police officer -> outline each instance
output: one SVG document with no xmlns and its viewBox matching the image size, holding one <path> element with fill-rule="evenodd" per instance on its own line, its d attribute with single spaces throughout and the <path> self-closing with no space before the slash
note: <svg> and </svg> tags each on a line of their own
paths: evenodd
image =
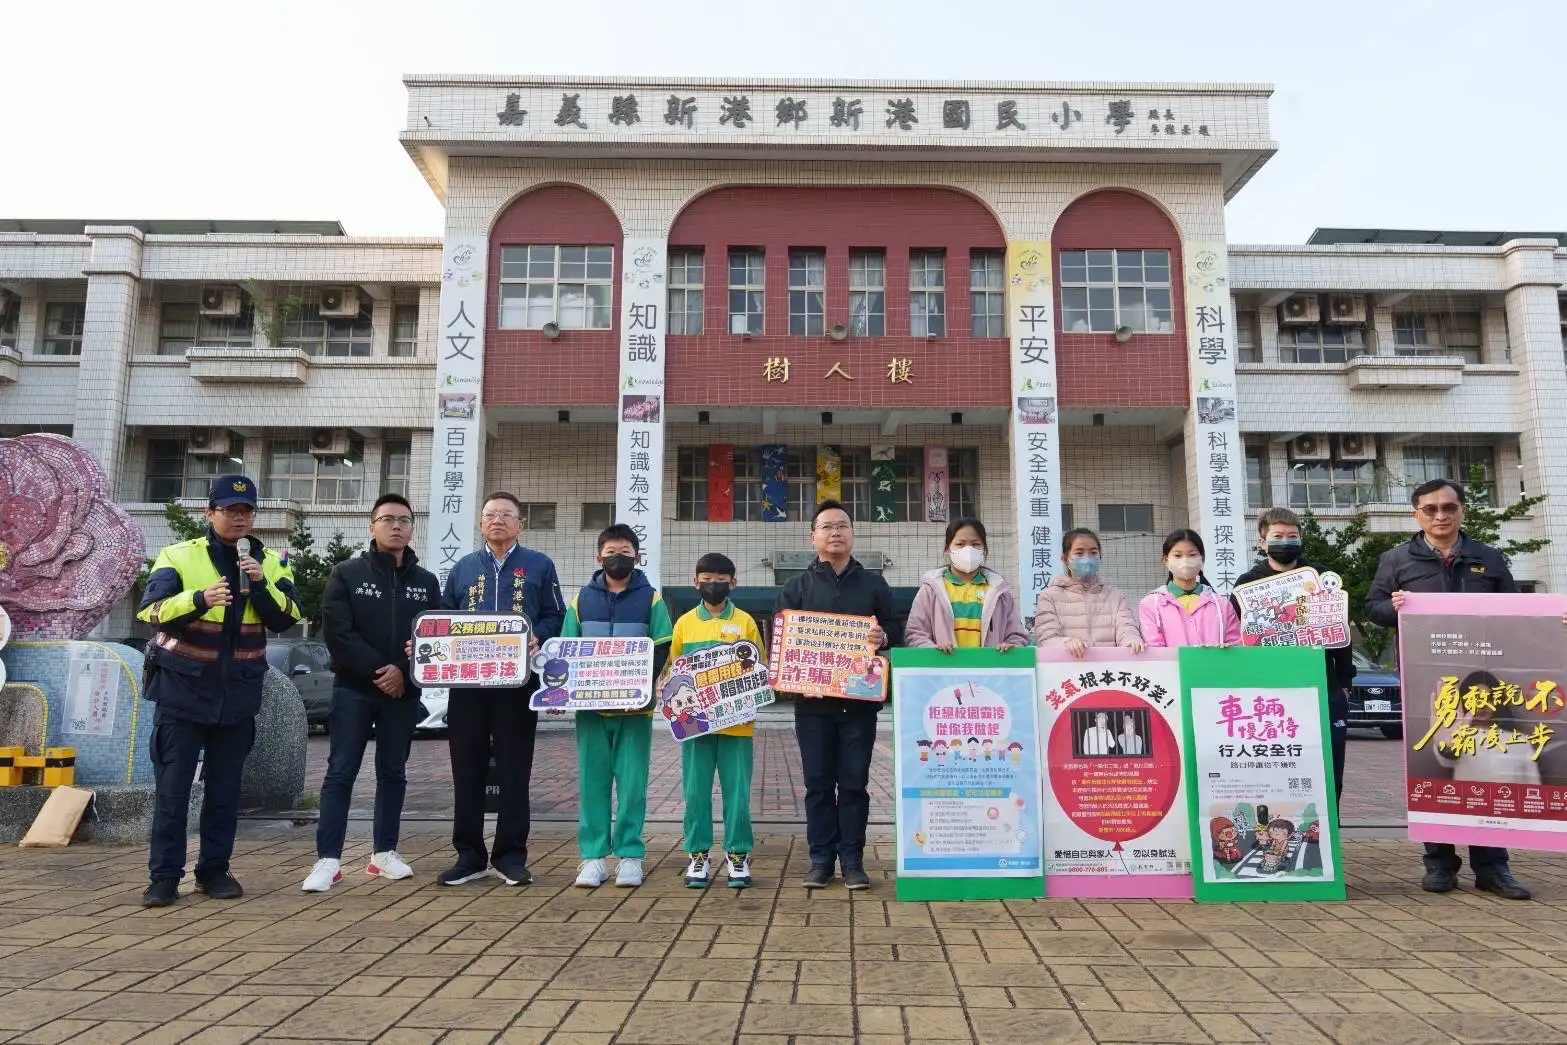
<svg viewBox="0 0 1567 1045">
<path fill-rule="evenodd" d="M 226 475 L 215 480 L 206 512 L 209 527 L 205 536 L 166 547 L 160 552 L 147 583 L 137 617 L 159 629 L 149 648 L 145 696 L 157 704 L 149 752 L 155 768 L 156 797 L 148 860 L 151 882 L 141 900 L 144 907 L 166 907 L 175 902 L 186 861 L 187 809 L 198 760 L 204 763 L 205 794 L 200 822 L 200 848 L 194 872 L 197 889 L 216 899 L 235 899 L 244 891 L 228 871 L 236 834 L 242 768 L 255 739 L 255 717 L 261 705 L 268 629 L 282 633 L 301 619 L 292 573 L 284 559 L 250 535 L 257 504 L 255 483 L 243 475 Z"/>
</svg>

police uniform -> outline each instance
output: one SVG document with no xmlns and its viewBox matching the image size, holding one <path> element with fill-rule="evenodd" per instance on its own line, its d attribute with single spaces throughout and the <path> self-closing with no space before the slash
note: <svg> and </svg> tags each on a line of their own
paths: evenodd
<svg viewBox="0 0 1567 1045">
<path fill-rule="evenodd" d="M 187 854 L 186 835 L 189 799 L 198 761 L 203 761 L 205 790 L 200 823 L 200 847 L 194 872 L 198 888 L 219 885 L 213 895 L 238 896 L 240 890 L 227 873 L 236 833 L 242 768 L 255 739 L 255 717 L 261 706 L 268 629 L 283 632 L 301 620 L 292 573 L 284 557 L 249 536 L 251 557 L 262 565 L 263 580 L 249 580 L 249 593 L 241 593 L 237 550 L 210 527 L 205 536 L 163 548 L 149 576 L 137 616 L 158 630 L 147 648 L 147 676 L 144 695 L 157 704 L 149 753 L 155 768 L 156 800 L 150 842 L 149 871 L 153 884 L 143 902 L 159 907 L 173 898 L 165 892 L 158 903 L 158 888 L 183 877 Z M 244 476 L 230 476 L 217 479 L 208 505 L 219 509 L 237 505 L 256 506 L 255 484 Z M 207 606 L 204 590 L 226 578 L 232 601 L 226 606 Z"/>
</svg>

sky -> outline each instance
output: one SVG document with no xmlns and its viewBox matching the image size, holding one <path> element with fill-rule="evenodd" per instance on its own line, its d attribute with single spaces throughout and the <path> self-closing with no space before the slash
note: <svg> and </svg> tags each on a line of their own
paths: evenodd
<svg viewBox="0 0 1567 1045">
<path fill-rule="evenodd" d="M 1567 231 L 1567 87 L 1556 73 L 1567 8 L 1556 0 L 1362 0 L 1284 4 L 1216 1 L 795 0 L 787 4 L 707 0 L 572 0 L 568 2 L 285 0 L 251 3 L 14 0 L 4 18 L 0 86 L 6 117 L 0 136 L 0 217 L 114 219 L 143 218 L 340 220 L 352 235 L 441 235 L 443 210 L 396 139 L 406 111 L 405 73 L 602 74 L 684 76 L 1265 82 L 1275 86 L 1270 119 L 1280 151 L 1227 207 L 1227 230 L 1233 243 L 1299 243 L 1316 227 Z"/>
</svg>

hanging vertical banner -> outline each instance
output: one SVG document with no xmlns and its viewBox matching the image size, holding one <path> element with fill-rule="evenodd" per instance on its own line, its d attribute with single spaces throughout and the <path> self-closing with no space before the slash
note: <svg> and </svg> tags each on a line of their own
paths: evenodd
<svg viewBox="0 0 1567 1045">
<path fill-rule="evenodd" d="M 623 248 L 620 320 L 618 447 L 616 474 L 616 521 L 627 523 L 638 533 L 643 560 L 642 570 L 656 587 L 660 582 L 663 509 L 664 355 L 666 242 L 662 238 L 626 237 Z"/>
<path fill-rule="evenodd" d="M 1312 648 L 1183 647 L 1178 652 L 1185 706 L 1186 769 L 1194 871 L 1194 897 L 1200 902 L 1345 900 L 1345 879 L 1339 844 L 1322 651 Z"/>
<path fill-rule="evenodd" d="M 484 236 L 447 235 L 444 246 L 437 346 L 436 407 L 431 450 L 428 540 L 434 569 L 443 585 L 454 564 L 476 543 L 476 521 L 482 495 L 478 486 L 484 470 L 484 432 L 482 395 L 487 241 Z"/>
<path fill-rule="evenodd" d="M 924 450 L 924 488 L 925 522 L 948 522 L 950 484 L 949 480 L 948 453 L 946 447 L 926 446 Z"/>
<path fill-rule="evenodd" d="M 1183 701 L 1175 649 L 1150 649 L 1135 657 L 1119 649 L 1089 649 L 1082 660 L 1074 659 L 1065 650 L 1037 649 L 1042 735 L 1048 769 L 1044 798 L 1046 892 L 1048 896 L 1111 898 L 1191 898 L 1192 852 L 1184 784 Z"/>
<path fill-rule="evenodd" d="M 897 488 L 896 448 L 891 445 L 872 445 L 870 449 L 871 471 L 871 522 L 892 522 L 896 519 Z"/>
<path fill-rule="evenodd" d="M 787 447 L 781 444 L 766 444 L 761 447 L 762 489 L 762 522 L 782 522 L 787 520 L 788 488 L 786 471 L 788 456 Z"/>
<path fill-rule="evenodd" d="M 936 900 L 1037 898 L 1045 894 L 1041 857 L 1040 748 L 1033 648 L 1024 648 L 1003 653 L 990 649 L 960 650 L 950 654 L 928 649 L 894 649 L 892 655 L 897 877 L 895 895 L 898 900 Z"/>
<path fill-rule="evenodd" d="M 842 501 L 842 458 L 838 449 L 830 446 L 818 446 L 816 454 L 816 500 L 818 504 L 828 500 Z"/>
<path fill-rule="evenodd" d="M 1051 246 L 1048 241 L 1009 241 L 1007 251 L 1007 279 L 1012 410 L 1010 431 L 1018 556 L 1019 602 L 1030 621 L 1039 593 L 1047 587 L 1053 575 L 1061 526 L 1059 418 L 1055 353 Z"/>
<path fill-rule="evenodd" d="M 708 483 L 707 522 L 732 522 L 734 517 L 734 447 L 729 444 L 713 444 L 708 447 Z"/>
<path fill-rule="evenodd" d="M 1195 442 L 1186 449 L 1200 509 L 1194 526 L 1203 536 L 1207 551 L 1207 574 L 1220 593 L 1228 594 L 1249 557 L 1244 533 L 1245 453 L 1237 422 L 1234 321 L 1224 242 L 1187 244 L 1184 255 L 1186 317 Z"/>
</svg>

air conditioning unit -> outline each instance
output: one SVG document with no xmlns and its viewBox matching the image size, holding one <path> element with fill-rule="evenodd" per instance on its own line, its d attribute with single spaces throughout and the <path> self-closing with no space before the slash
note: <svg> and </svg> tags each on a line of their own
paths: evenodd
<svg viewBox="0 0 1567 1045">
<path fill-rule="evenodd" d="M 321 290 L 318 314 L 324 318 L 356 318 L 360 312 L 359 292 L 354 288 L 332 287 Z"/>
<path fill-rule="evenodd" d="M 1279 306 L 1279 322 L 1285 325 L 1307 325 L 1319 323 L 1320 318 L 1320 303 L 1316 294 L 1298 294 L 1292 296 Z"/>
<path fill-rule="evenodd" d="M 241 314 L 242 301 L 239 289 L 231 287 L 207 287 L 202 290 L 200 313 L 205 316 L 218 317 L 237 317 Z"/>
<path fill-rule="evenodd" d="M 1367 316 L 1366 300 L 1363 295 L 1349 294 L 1331 294 L 1328 299 L 1328 322 L 1343 324 L 1362 324 L 1366 322 Z"/>
<path fill-rule="evenodd" d="M 310 452 L 316 456 L 329 457 L 346 455 L 349 449 L 349 432 L 345 429 L 320 428 L 312 430 L 310 437 Z"/>
<path fill-rule="evenodd" d="M 1313 434 L 1298 436 L 1289 443 L 1289 456 L 1292 461 L 1326 461 L 1330 459 L 1329 441 L 1326 436 Z"/>
<path fill-rule="evenodd" d="M 230 433 L 225 429 L 214 427 L 192 428 L 187 435 L 186 444 L 189 454 L 197 456 L 210 456 L 227 457 L 231 456 L 231 442 Z"/>
<path fill-rule="evenodd" d="M 1338 436 L 1338 459 L 1347 462 L 1356 462 L 1373 461 L 1377 459 L 1377 448 L 1375 436 L 1363 434 L 1345 434 Z"/>
</svg>

